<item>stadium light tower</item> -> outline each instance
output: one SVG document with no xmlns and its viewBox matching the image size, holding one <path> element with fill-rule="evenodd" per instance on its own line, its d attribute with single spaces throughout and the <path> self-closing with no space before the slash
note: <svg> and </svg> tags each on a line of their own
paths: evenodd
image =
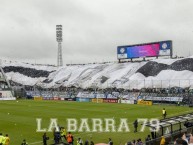
<svg viewBox="0 0 193 145">
<path fill-rule="evenodd" d="M 57 61 L 57 65 L 58 67 L 63 66 L 62 51 L 62 39 L 63 41 L 62 36 L 62 25 L 56 25 L 56 39 L 58 43 L 58 50 Z"/>
</svg>

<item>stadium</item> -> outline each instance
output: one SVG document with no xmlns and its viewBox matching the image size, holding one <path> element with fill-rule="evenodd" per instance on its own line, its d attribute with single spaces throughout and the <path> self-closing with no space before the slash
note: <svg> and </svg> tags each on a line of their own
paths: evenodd
<svg viewBox="0 0 193 145">
<path fill-rule="evenodd" d="M 132 2 L 112 0 L 111 2 L 103 1 L 78 0 L 74 2 L 69 0 L 63 1 L 54 1 L 47 0 L 10 2 L 9 0 L 0 2 L 0 16 L 2 20 L 0 26 L 0 100 L 0 145 L 127 145 L 193 145 L 193 71 L 192 39 L 192 22 L 189 18 L 189 14 L 192 14 L 191 2 L 155 1 L 150 0 L 146 2 L 138 0 Z"/>
<path fill-rule="evenodd" d="M 1 116 L 4 116 L 1 121 L 6 127 L 1 129 L 3 133 L 8 131 L 13 141 L 19 144 L 24 137 L 30 144 L 42 144 L 41 137 L 44 131 L 51 138 L 47 141 L 51 144 L 55 142 L 52 127 L 57 125 L 73 132 L 74 140 L 80 138 L 84 141 L 92 141 L 95 143 L 104 142 L 108 143 L 110 137 L 115 144 L 123 144 L 133 142 L 131 141 L 141 139 L 144 144 L 159 144 L 163 135 L 168 144 L 174 142 L 174 139 L 183 135 L 183 133 L 191 133 L 192 125 L 185 127 L 185 123 L 192 123 L 193 118 L 191 106 L 193 106 L 192 93 L 193 80 L 192 76 L 193 61 L 193 57 L 181 58 L 173 58 L 171 54 L 172 50 L 172 41 L 157 42 L 126 46 L 117 46 L 117 53 L 119 62 L 109 62 L 89 64 L 76 64 L 59 67 L 48 65 L 37 65 L 13 61 L 1 60 L 1 101 Z M 170 43 L 168 49 L 171 50 L 164 54 L 172 58 L 164 58 L 156 52 L 155 55 L 149 54 L 145 56 L 147 60 L 144 60 L 144 57 L 138 56 L 123 58 L 124 54 L 120 54 L 119 48 L 127 48 L 128 54 L 132 54 L 133 47 L 141 47 L 138 51 L 148 45 L 148 52 L 156 50 L 154 45 L 158 43 L 160 48 L 165 43 Z M 159 120 L 159 130 L 151 141 L 147 141 L 146 137 L 151 134 L 150 128 L 155 126 L 149 122 L 153 119 Z M 134 132 L 133 122 L 138 119 L 139 123 L 138 132 Z M 162 117 L 162 108 L 166 108 L 168 114 L 165 120 Z M 93 119 L 100 121 L 101 118 L 101 126 L 97 126 L 93 128 Z M 76 124 L 75 128 L 69 128 L 73 123 L 70 124 L 69 118 L 73 119 Z M 145 126 L 144 130 L 141 129 Z"/>
</svg>

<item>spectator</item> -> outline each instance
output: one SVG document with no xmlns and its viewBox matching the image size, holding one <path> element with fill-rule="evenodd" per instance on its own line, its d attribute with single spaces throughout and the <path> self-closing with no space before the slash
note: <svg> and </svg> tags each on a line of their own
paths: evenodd
<svg viewBox="0 0 193 145">
<path fill-rule="evenodd" d="M 188 143 L 190 139 L 190 134 L 187 134 L 186 136 L 185 132 L 182 137 L 182 140 L 186 141 Z"/>
<path fill-rule="evenodd" d="M 193 123 L 191 122 L 186 121 L 184 124 L 185 127 L 188 128 L 193 126 Z"/>
<path fill-rule="evenodd" d="M 133 144 L 135 145 L 136 144 L 136 140 L 133 140 L 132 143 Z"/>
<path fill-rule="evenodd" d="M 190 134 L 190 138 L 189 145 L 193 145 L 193 138 L 192 134 Z"/>
<path fill-rule="evenodd" d="M 135 145 L 130 142 L 127 142 L 126 145 Z"/>
<path fill-rule="evenodd" d="M 143 143 L 140 138 L 139 138 L 136 143 L 136 145 L 143 145 Z"/>
<path fill-rule="evenodd" d="M 181 138 L 177 138 L 175 142 L 174 141 L 174 145 L 188 145 L 188 143 L 184 140 Z"/>
<path fill-rule="evenodd" d="M 145 140 L 147 142 L 151 140 L 151 138 L 149 134 Z"/>
<path fill-rule="evenodd" d="M 163 135 L 161 138 L 160 145 L 165 145 L 165 141 L 166 143 L 165 138 Z"/>
</svg>

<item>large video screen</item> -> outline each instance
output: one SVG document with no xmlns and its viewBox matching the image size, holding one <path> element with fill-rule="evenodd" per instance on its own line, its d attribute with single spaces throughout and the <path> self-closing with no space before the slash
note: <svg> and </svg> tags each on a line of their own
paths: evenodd
<svg viewBox="0 0 193 145">
<path fill-rule="evenodd" d="M 127 52 L 128 58 L 144 57 L 149 56 L 158 56 L 159 52 L 159 44 L 153 44 L 149 45 L 135 46 L 127 47 Z"/>
<path fill-rule="evenodd" d="M 172 43 L 171 41 L 161 41 L 159 42 L 155 42 L 143 44 L 134 45 L 124 46 L 118 46 L 117 49 L 117 55 L 118 59 L 129 59 L 133 58 L 148 57 L 166 56 L 167 56 L 171 55 L 171 51 Z"/>
</svg>

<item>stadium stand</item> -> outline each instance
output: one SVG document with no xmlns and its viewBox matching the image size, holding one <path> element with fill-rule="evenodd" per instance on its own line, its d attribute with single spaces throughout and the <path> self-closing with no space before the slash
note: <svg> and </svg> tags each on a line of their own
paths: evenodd
<svg viewBox="0 0 193 145">
<path fill-rule="evenodd" d="M 51 72 L 43 70 L 38 70 L 31 68 L 26 68 L 18 66 L 17 67 L 15 66 L 7 66 L 3 68 L 3 69 L 5 73 L 12 72 L 17 72 L 26 76 L 34 78 L 39 77 L 48 77 Z"/>
<path fill-rule="evenodd" d="M 9 81 L 7 79 L 7 77 L 6 77 L 4 72 L 2 68 L 0 66 L 0 100 L 15 100 L 16 98 L 15 99 L 14 94 Z"/>
<path fill-rule="evenodd" d="M 193 58 L 185 58 L 187 59 L 183 59 L 176 61 L 170 65 L 159 63 L 152 61 L 148 62 L 143 66 L 136 71 L 140 73 L 147 77 L 150 76 L 155 76 L 161 72 L 163 70 L 172 70 L 179 71 L 188 70 L 193 72 Z"/>
</svg>

